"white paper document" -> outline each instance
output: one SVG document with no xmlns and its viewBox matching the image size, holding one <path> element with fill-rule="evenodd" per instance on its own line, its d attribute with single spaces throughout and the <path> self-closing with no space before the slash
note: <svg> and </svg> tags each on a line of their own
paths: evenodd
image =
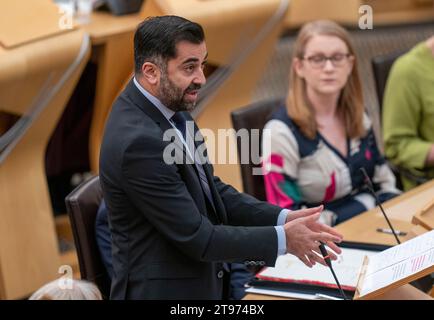
<svg viewBox="0 0 434 320">
<path fill-rule="evenodd" d="M 317 263 L 314 267 L 309 268 L 295 256 L 288 254 L 278 257 L 275 267 L 270 267 L 266 268 L 257 275 L 259 279 L 272 281 L 285 282 L 308 284 L 337 288 L 337 286 L 329 268 L 321 265 Z M 371 256 L 377 253 L 373 251 L 356 249 L 342 248 L 342 254 L 338 256 L 338 260 L 332 262 L 336 274 L 343 289 L 350 290 L 355 290 L 357 283 L 359 273 L 365 256 Z"/>
<path fill-rule="evenodd" d="M 434 265 L 434 230 L 433 230 L 399 245 L 386 250 L 375 255 L 369 257 L 369 262 L 364 276 L 363 276 L 359 295 L 363 296 L 380 289 L 388 286 L 398 281 L 418 273 Z"/>
</svg>

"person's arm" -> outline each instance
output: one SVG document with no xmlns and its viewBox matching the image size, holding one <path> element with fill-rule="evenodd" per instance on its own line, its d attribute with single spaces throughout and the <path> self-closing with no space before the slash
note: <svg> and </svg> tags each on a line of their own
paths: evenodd
<svg viewBox="0 0 434 320">
<path fill-rule="evenodd" d="M 159 138 L 151 137 L 139 137 L 126 147 L 121 167 L 122 175 L 121 185 L 126 194 L 140 212 L 159 233 L 163 237 L 185 254 L 198 261 L 240 262 L 248 260 L 262 261 L 269 266 L 274 266 L 277 256 L 278 240 L 276 231 L 274 226 L 256 227 L 247 227 L 223 225 L 213 225 L 206 216 L 199 211 L 179 173 L 177 165 L 167 165 L 163 159 L 163 152 L 166 146 Z M 312 250 L 317 250 L 318 241 L 324 241 L 330 243 L 330 247 L 335 250 L 331 241 L 340 241 L 341 237 L 335 236 L 336 232 L 317 222 L 317 215 L 310 216 L 295 219 L 284 225 L 287 248 L 287 252 L 291 253 L 303 260 L 312 259 Z M 276 207 L 275 217 L 276 221 L 281 208 Z"/>
<path fill-rule="evenodd" d="M 179 173 L 177 165 L 168 165 L 163 160 L 163 152 L 166 145 L 159 138 L 149 137 L 139 137 L 125 148 L 122 166 L 122 187 L 135 206 L 165 239 L 170 242 L 192 258 L 199 261 L 216 261 L 229 262 L 251 260 L 258 260 L 263 261 L 268 265 L 274 265 L 277 254 L 277 238 L 275 229 L 271 226 L 261 227 L 241 227 L 221 225 L 213 225 L 205 215 L 199 211 Z M 280 209 L 276 208 L 276 220 Z"/>
<path fill-rule="evenodd" d="M 221 181 L 219 177 L 214 176 L 214 183 L 225 207 L 228 218 L 229 224 L 233 225 L 256 226 L 275 226 L 282 208 L 257 199 L 245 193 L 238 192 L 237 190 L 230 185 Z"/>
<path fill-rule="evenodd" d="M 340 254 L 342 250 L 335 244 L 342 241 L 343 237 L 335 230 L 319 221 L 322 209 L 322 205 L 320 207 L 308 209 L 313 210 L 317 212 L 304 217 L 295 219 L 285 224 L 284 227 L 286 238 L 286 248 L 287 252 L 296 256 L 308 267 L 312 267 L 316 262 L 326 266 L 326 264 L 322 257 L 318 246 L 321 242 L 327 245 L 333 251 L 328 251 L 328 255 L 332 260 L 336 260 L 337 256 L 333 252 Z"/>
<path fill-rule="evenodd" d="M 418 76 L 409 61 L 399 59 L 393 66 L 389 76 L 384 96 L 383 113 L 383 134 L 385 145 L 385 156 L 395 164 L 410 169 L 423 169 L 430 158 L 429 154 L 432 148 L 432 143 L 424 140 L 419 137 L 419 133 L 418 126 L 423 116 L 418 87 Z"/>
</svg>

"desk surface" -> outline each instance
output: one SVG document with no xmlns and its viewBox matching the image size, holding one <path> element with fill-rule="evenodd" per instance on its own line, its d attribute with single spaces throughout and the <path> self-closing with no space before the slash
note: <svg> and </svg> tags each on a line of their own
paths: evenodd
<svg viewBox="0 0 434 320">
<path fill-rule="evenodd" d="M 121 16 L 115 16 L 108 12 L 99 12 L 97 11 L 92 13 L 90 23 L 81 26 L 85 31 L 89 33 L 92 41 L 92 45 L 104 43 L 106 39 L 114 36 L 115 35 L 135 31 L 136 27 L 143 19 L 142 14 L 140 13 L 133 14 Z"/>
<path fill-rule="evenodd" d="M 390 220 L 394 228 L 409 233 L 414 226 L 411 222 L 413 215 L 434 199 L 434 179 L 395 198 L 390 200 L 383 204 L 384 209 Z M 389 228 L 379 208 L 378 207 L 359 215 L 337 226 L 336 229 L 343 234 L 345 240 L 370 243 L 375 243 L 391 245 L 395 245 L 396 241 L 392 235 L 377 232 L 375 228 Z M 406 239 L 400 236 L 400 239 L 404 240 Z"/>
<path fill-rule="evenodd" d="M 386 202 L 383 206 L 394 228 L 410 233 L 414 226 L 411 222 L 413 215 L 434 199 L 434 179 L 426 183 L 399 196 Z M 393 235 L 376 232 L 376 228 L 381 227 L 388 228 L 387 224 L 379 209 L 375 208 L 359 215 L 337 226 L 336 229 L 343 234 L 346 241 L 354 241 L 368 243 L 373 243 L 391 245 L 395 245 L 396 241 Z M 287 298 L 255 294 L 247 294 L 244 300 L 287 300 Z M 401 240 L 405 241 L 406 237 L 400 237 Z M 419 298 L 426 298 L 425 293 Z"/>
</svg>

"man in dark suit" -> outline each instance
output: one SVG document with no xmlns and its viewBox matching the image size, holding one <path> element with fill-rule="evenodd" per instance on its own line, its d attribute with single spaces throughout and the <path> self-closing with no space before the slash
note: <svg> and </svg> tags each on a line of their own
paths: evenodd
<svg viewBox="0 0 434 320">
<path fill-rule="evenodd" d="M 97 213 L 95 224 L 96 239 L 101 258 L 110 279 L 113 277 L 112 257 L 112 244 L 108 221 L 108 211 L 104 200 L 102 200 Z M 252 280 L 254 274 L 250 271 L 248 267 L 241 263 L 232 263 L 227 265 L 230 270 L 230 283 L 228 297 L 232 300 L 241 300 L 245 295 L 245 284 Z"/>
<path fill-rule="evenodd" d="M 244 262 L 248 264 L 273 266 L 279 254 L 292 253 L 310 267 L 317 262 L 325 264 L 318 254 L 319 241 L 326 242 L 331 249 L 340 254 L 335 242 L 340 242 L 342 238 L 336 231 L 318 222 L 321 207 L 290 212 L 240 193 L 214 176 L 212 165 L 207 162 L 202 138 L 188 111 L 194 108 L 199 90 L 205 82 L 203 71 L 207 53 L 203 30 L 200 25 L 176 16 L 148 18 L 139 25 L 134 38 L 135 54 L 135 76 L 115 102 L 107 122 L 100 157 L 100 178 L 104 196 L 109 210 L 109 223 L 112 236 L 113 270 L 111 299 L 218 299 L 227 298 L 228 287 L 227 264 L 233 262 Z M 333 260 L 337 257 L 330 251 Z"/>
</svg>

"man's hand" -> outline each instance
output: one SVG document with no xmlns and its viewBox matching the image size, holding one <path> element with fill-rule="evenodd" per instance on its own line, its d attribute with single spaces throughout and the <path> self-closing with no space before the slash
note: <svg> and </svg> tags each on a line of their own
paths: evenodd
<svg viewBox="0 0 434 320">
<path fill-rule="evenodd" d="M 318 221 L 322 210 L 322 206 L 316 208 L 301 210 L 295 212 L 291 212 L 288 216 L 292 215 L 292 219 L 284 225 L 286 237 L 287 252 L 296 256 L 309 267 L 312 267 L 317 262 L 321 264 L 326 265 L 321 255 L 319 248 L 320 241 L 324 242 L 329 247 L 335 252 L 340 254 L 341 250 L 336 246 L 335 242 L 340 243 L 343 237 L 332 228 L 319 222 Z M 334 253 L 329 251 L 330 258 L 334 260 L 338 259 Z M 299 215 L 295 219 L 294 215 Z"/>
<path fill-rule="evenodd" d="M 309 216 L 322 211 L 323 209 L 323 205 L 321 205 L 317 207 L 303 209 L 292 211 L 290 211 L 287 215 L 285 223 L 287 223 L 293 220 L 300 218 Z"/>
</svg>

